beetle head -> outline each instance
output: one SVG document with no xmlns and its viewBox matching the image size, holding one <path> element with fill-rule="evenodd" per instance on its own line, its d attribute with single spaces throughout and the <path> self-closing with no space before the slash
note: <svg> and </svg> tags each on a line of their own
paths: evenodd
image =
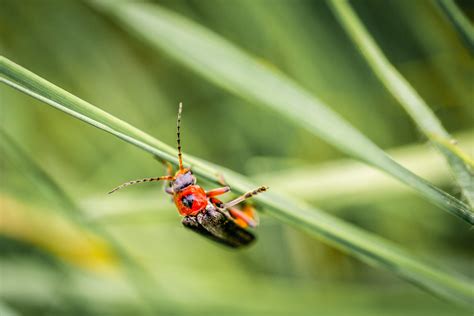
<svg viewBox="0 0 474 316">
<path fill-rule="evenodd" d="M 173 180 L 171 185 L 174 192 L 178 192 L 191 185 L 195 185 L 197 181 L 190 169 L 184 169 L 179 171 L 175 174 L 175 179 Z"/>
</svg>

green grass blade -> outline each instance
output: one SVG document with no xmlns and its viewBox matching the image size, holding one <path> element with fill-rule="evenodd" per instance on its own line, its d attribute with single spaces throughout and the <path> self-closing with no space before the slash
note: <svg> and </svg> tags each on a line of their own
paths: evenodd
<svg viewBox="0 0 474 316">
<path fill-rule="evenodd" d="M 316 98 L 281 73 L 269 68 L 214 33 L 174 13 L 154 5 L 139 3 L 131 3 L 107 2 L 107 4 L 99 7 L 114 15 L 126 29 L 132 32 L 154 47 L 161 49 L 175 59 L 217 85 L 254 103 L 265 105 L 301 125 L 317 136 L 325 140 L 347 154 L 382 170 L 415 189 L 430 201 L 470 223 L 474 225 L 474 215 L 469 206 L 430 184 L 394 161 L 371 141 Z M 105 4 L 105 2 L 93 2 Z"/>
<path fill-rule="evenodd" d="M 445 157 L 451 168 L 462 190 L 465 197 L 471 205 L 474 205 L 474 163 L 470 157 L 462 152 L 459 148 L 452 144 L 452 138 L 444 128 L 441 123 L 423 99 L 409 83 L 396 69 L 389 61 L 375 41 L 368 32 L 348 2 L 344 0 L 334 1 L 330 2 L 334 11 L 349 35 L 361 52 L 370 66 L 386 88 L 399 102 L 415 122 L 428 139 L 435 145 Z"/>
<path fill-rule="evenodd" d="M 449 21 L 453 24 L 455 29 L 456 29 L 471 53 L 474 53 L 474 27 L 472 23 L 464 14 L 457 5 L 454 0 L 437 0 L 436 2 L 446 16 Z"/>
<path fill-rule="evenodd" d="M 474 304 L 474 286 L 470 280 L 444 271 L 420 260 L 387 241 L 327 214 L 320 210 L 275 192 L 269 192 L 258 196 L 255 199 L 266 208 L 269 214 L 282 221 L 319 238 L 345 252 L 371 265 L 389 270 L 427 290 L 455 302 L 470 305 Z M 4 58 L 0 58 L 0 78 L 2 82 L 60 110 L 118 137 L 150 153 L 168 160 L 176 164 L 176 150 L 132 126 L 84 101 L 23 68 Z M 193 170 L 196 174 L 214 182 L 218 184 L 219 179 L 218 174 L 223 173 L 229 185 L 237 192 L 244 192 L 256 186 L 246 178 L 232 171 L 186 155 L 186 162 L 193 164 Z"/>
<path fill-rule="evenodd" d="M 319 202 L 323 201 L 346 205 L 350 205 L 356 201 L 360 203 L 367 203 L 393 196 L 402 195 L 405 199 L 407 194 L 412 193 L 409 188 L 392 178 L 358 162 L 348 159 L 320 164 L 315 166 L 308 165 L 295 167 L 277 171 L 271 171 L 256 174 L 256 180 L 271 182 L 273 188 L 283 189 L 291 195 L 309 201 Z M 427 150 L 426 144 L 414 144 L 389 150 L 390 155 L 416 173 L 440 186 L 448 185 L 453 178 L 448 169 L 438 167 L 444 161 L 435 150 Z M 474 130 L 454 135 L 465 148 L 474 148 Z M 340 185 L 340 178 L 344 178 L 345 186 Z M 359 181 L 363 177 L 365 181 Z"/>
<path fill-rule="evenodd" d="M 77 208 L 70 198 L 57 183 L 52 180 L 45 171 L 35 164 L 28 156 L 8 134 L 4 131 L 3 127 L 0 127 L 0 148 L 3 157 L 6 157 L 16 165 L 18 169 L 27 171 L 28 179 L 32 186 L 34 186 L 40 195 L 51 205 L 56 205 L 57 208 L 67 213 L 68 215 L 77 219 L 79 215 L 77 211 Z"/>
<path fill-rule="evenodd" d="M 46 197 L 49 203 L 56 206 L 54 209 L 61 210 L 68 218 L 101 237 L 105 240 L 115 256 L 120 259 L 120 265 L 125 275 L 132 285 L 141 296 L 144 302 L 143 311 L 146 315 L 155 315 L 157 310 L 160 309 L 156 306 L 157 298 L 149 291 L 154 285 L 148 272 L 141 267 L 140 265 L 108 232 L 98 225 L 91 225 L 89 220 L 77 205 L 65 191 L 51 178 L 49 174 L 28 155 L 3 129 L 0 128 L 0 147 L 2 150 L 2 154 L 6 156 L 17 165 L 19 169 L 23 170 L 28 181 L 40 191 L 42 195 Z"/>
<path fill-rule="evenodd" d="M 5 316 L 19 316 L 20 314 L 15 311 L 7 305 L 0 301 L 0 315 Z"/>
</svg>

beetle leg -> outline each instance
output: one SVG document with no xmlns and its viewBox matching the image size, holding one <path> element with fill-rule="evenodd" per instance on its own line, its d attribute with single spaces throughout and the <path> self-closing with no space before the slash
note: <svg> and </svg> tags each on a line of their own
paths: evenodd
<svg viewBox="0 0 474 316">
<path fill-rule="evenodd" d="M 169 181 L 165 181 L 163 186 L 165 193 L 172 195 L 174 194 L 174 193 L 171 186 L 171 181 L 167 180 Z"/>
<path fill-rule="evenodd" d="M 228 186 L 224 186 L 226 187 L 223 187 L 211 190 L 206 192 L 206 195 L 209 197 L 213 197 L 221 195 L 230 191 L 230 187 Z"/>
<path fill-rule="evenodd" d="M 218 208 L 222 208 L 224 207 L 224 203 L 220 200 L 214 197 L 210 197 L 212 198 L 209 198 L 210 202 Z"/>
<path fill-rule="evenodd" d="M 171 163 L 167 161 L 163 161 L 163 163 L 165 166 L 167 171 L 167 175 L 172 176 L 173 174 L 173 168 Z"/>
<path fill-rule="evenodd" d="M 219 184 L 224 185 L 222 186 L 227 186 L 226 182 L 225 181 L 224 175 L 223 174 L 219 172 L 219 173 L 216 174 L 216 175 L 218 179 Z"/>
<path fill-rule="evenodd" d="M 224 208 L 224 203 L 215 197 L 212 197 L 208 200 L 213 204 L 222 212 L 223 210 L 227 216 L 234 220 L 239 226 L 245 228 L 249 226 L 253 228 L 257 226 L 259 221 L 254 207 L 248 204 L 244 206 L 241 210 L 235 207 L 229 207 L 226 211 Z"/>
<path fill-rule="evenodd" d="M 173 174 L 173 167 L 171 163 L 155 155 L 154 154 L 154 158 L 165 166 L 167 172 L 166 174 L 170 176 L 174 175 Z"/>
<path fill-rule="evenodd" d="M 154 158 L 160 162 L 165 166 L 167 173 L 165 173 L 169 176 L 173 176 L 173 167 L 171 163 L 155 155 Z M 166 193 L 172 195 L 173 195 L 173 192 L 171 188 L 171 184 L 170 181 L 164 181 L 163 188 L 165 192 Z"/>
<path fill-rule="evenodd" d="M 240 203 L 247 199 L 248 199 L 260 193 L 264 192 L 269 188 L 266 186 L 262 186 L 258 188 L 257 188 L 242 195 L 231 201 L 224 204 L 224 208 L 226 208 L 227 209 Z"/>
<path fill-rule="evenodd" d="M 232 207 L 228 208 L 229 214 L 234 218 L 236 223 L 240 226 L 244 228 L 250 227 L 255 228 L 258 224 L 258 218 L 256 217 L 256 213 L 254 209 L 251 205 L 245 205 L 242 210 L 239 209 L 235 207 Z"/>
</svg>

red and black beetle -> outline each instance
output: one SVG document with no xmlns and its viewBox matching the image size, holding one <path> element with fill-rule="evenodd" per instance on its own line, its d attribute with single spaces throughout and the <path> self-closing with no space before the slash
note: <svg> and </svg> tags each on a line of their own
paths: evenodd
<svg viewBox="0 0 474 316">
<path fill-rule="evenodd" d="M 230 191 L 230 187 L 226 186 L 208 191 L 196 184 L 197 181 L 190 168 L 184 168 L 182 160 L 182 155 L 180 137 L 180 127 L 182 108 L 182 102 L 179 106 L 177 122 L 177 142 L 179 169 L 173 176 L 171 164 L 167 163 L 168 174 L 165 176 L 129 181 L 117 187 L 108 193 L 112 193 L 127 186 L 144 182 L 163 181 L 167 181 L 165 188 L 166 193 L 172 195 L 180 215 L 184 216 L 181 223 L 186 227 L 200 234 L 225 245 L 236 248 L 248 245 L 255 240 L 254 234 L 247 229 L 250 228 L 255 228 L 258 223 L 255 211 L 250 205 L 246 205 L 241 209 L 237 208 L 236 205 L 253 196 L 265 191 L 269 188 L 265 186 L 259 187 L 240 196 L 230 202 L 224 203 L 215 197 Z"/>
</svg>

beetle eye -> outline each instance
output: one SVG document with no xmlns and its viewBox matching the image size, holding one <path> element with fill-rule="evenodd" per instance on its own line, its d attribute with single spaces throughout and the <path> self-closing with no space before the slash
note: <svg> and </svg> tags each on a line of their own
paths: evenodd
<svg viewBox="0 0 474 316">
<path fill-rule="evenodd" d="M 187 195 L 182 198 L 182 201 L 183 205 L 187 207 L 188 208 L 192 208 L 193 203 L 195 199 L 194 196 L 195 195 L 189 194 L 191 195 Z"/>
</svg>

